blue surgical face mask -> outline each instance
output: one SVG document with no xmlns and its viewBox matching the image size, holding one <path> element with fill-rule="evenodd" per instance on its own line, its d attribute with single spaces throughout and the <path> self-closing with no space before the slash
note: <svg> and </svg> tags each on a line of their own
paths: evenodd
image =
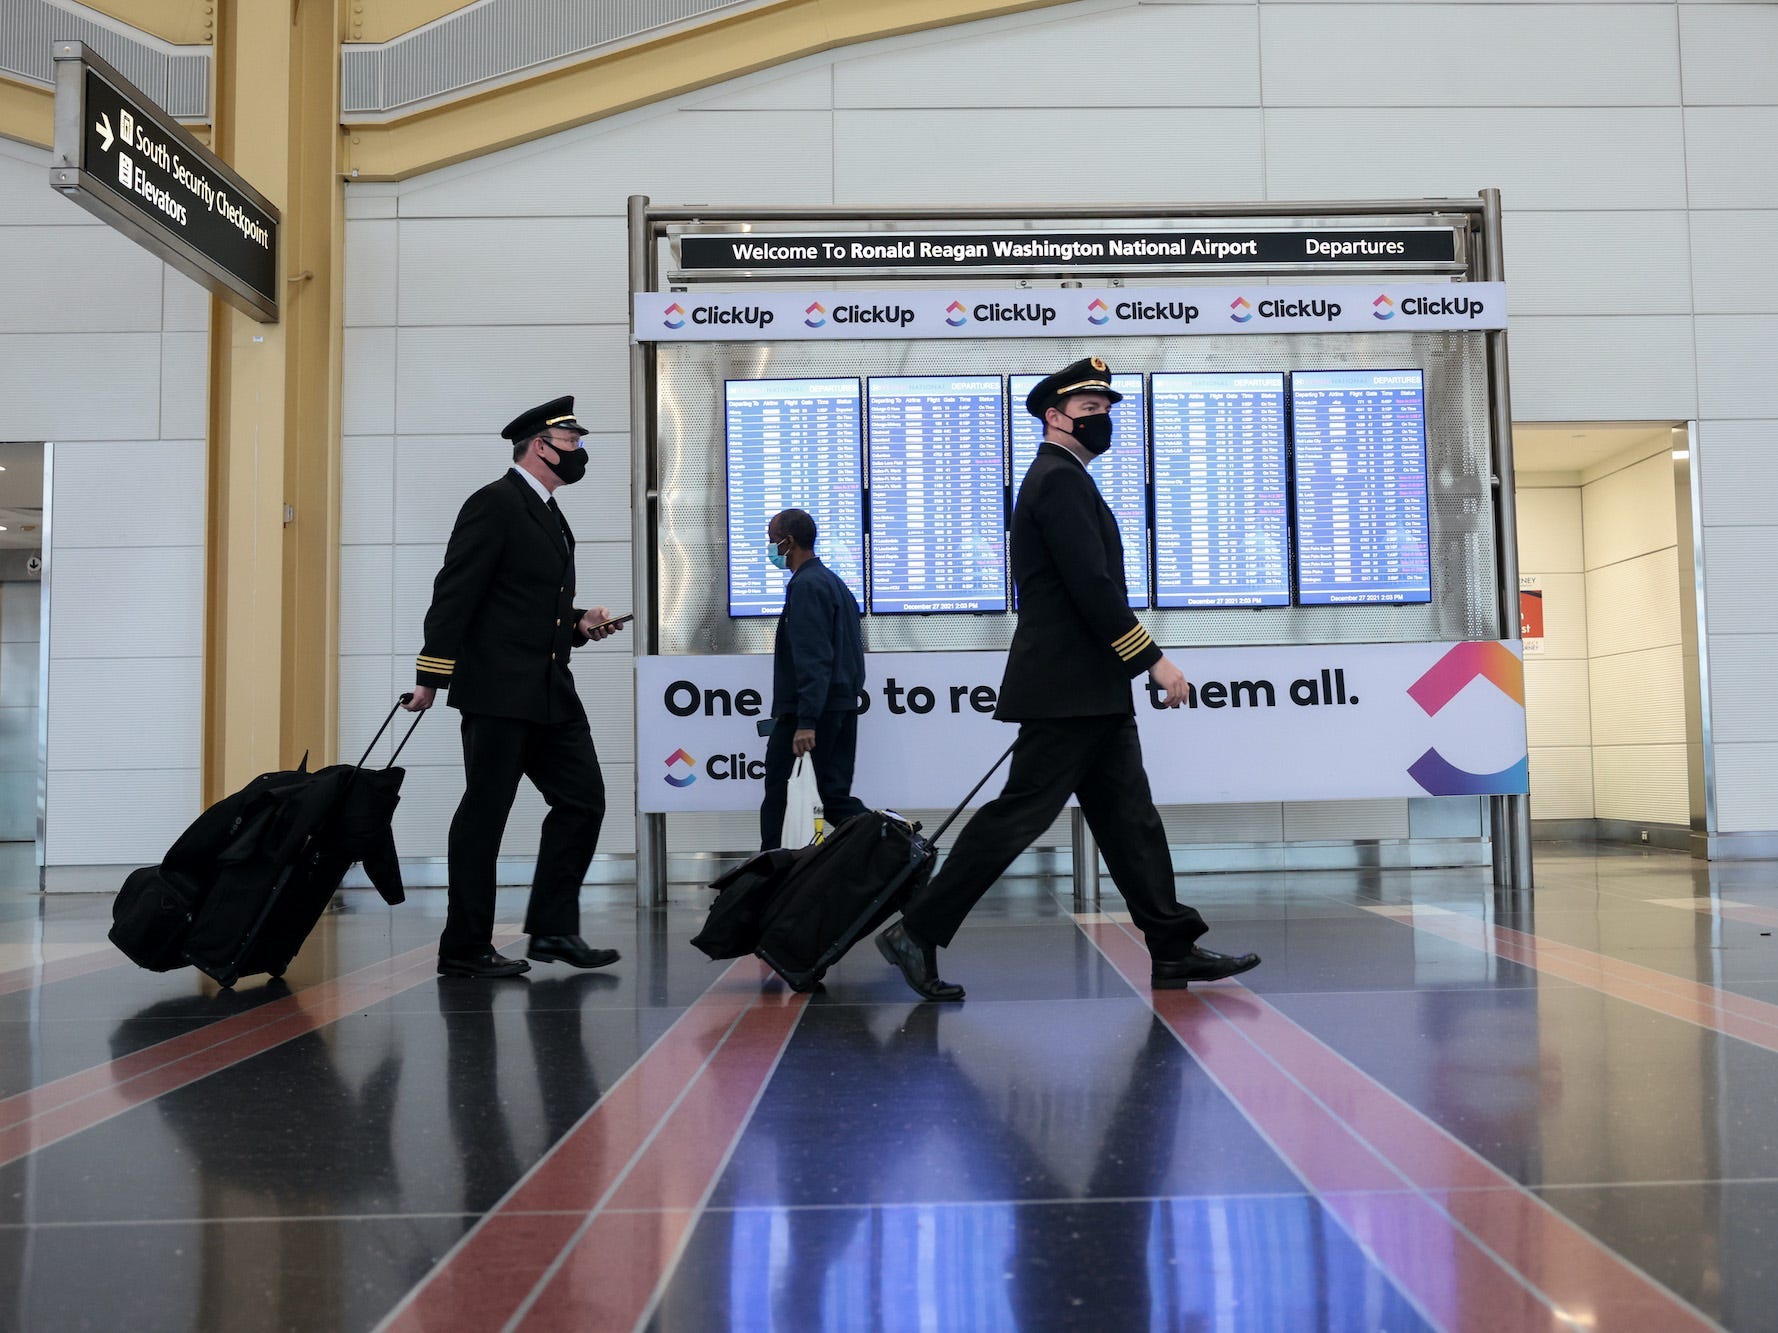
<svg viewBox="0 0 1778 1333">
<path fill-rule="evenodd" d="M 780 548 L 780 543 L 768 540 L 768 558 L 772 565 L 780 569 L 788 568 L 786 555 Z"/>
</svg>

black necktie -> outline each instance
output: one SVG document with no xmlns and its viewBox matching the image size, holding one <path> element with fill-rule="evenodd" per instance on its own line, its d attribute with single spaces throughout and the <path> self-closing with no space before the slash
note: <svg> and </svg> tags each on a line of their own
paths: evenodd
<svg viewBox="0 0 1778 1333">
<path fill-rule="evenodd" d="M 568 527 L 557 503 L 552 495 L 546 502 L 547 506 L 555 520 L 565 549 L 572 550 L 572 544 L 569 538 Z"/>
</svg>

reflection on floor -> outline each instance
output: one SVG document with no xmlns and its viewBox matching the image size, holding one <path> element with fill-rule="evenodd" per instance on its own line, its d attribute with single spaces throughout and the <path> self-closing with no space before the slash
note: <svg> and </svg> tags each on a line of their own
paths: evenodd
<svg viewBox="0 0 1778 1333">
<path fill-rule="evenodd" d="M 584 934 L 625 954 L 609 975 L 544 966 L 514 981 L 439 980 L 431 970 L 442 895 L 390 910 L 371 894 L 347 894 L 283 980 L 221 993 L 193 973 L 138 972 L 106 946 L 107 897 L 32 895 L 24 861 L 0 894 L 0 1329 L 1084 1329 L 1758 1329 L 1778 1327 L 1778 901 L 1778 865 L 1705 867 L 1675 855 L 1541 846 L 1535 896 L 1495 896 L 1478 871 L 1205 876 L 1181 884 L 1214 925 L 1209 945 L 1266 957 L 1243 982 L 1149 995 L 1144 951 L 1109 893 L 1102 913 L 1074 915 L 1065 882 L 1009 881 L 985 902 L 943 962 L 970 993 L 963 1005 L 919 1005 L 871 949 L 857 950 L 812 998 L 788 994 L 752 960 L 713 965 L 688 946 L 707 900 L 688 885 L 665 914 L 638 916 L 622 890 L 587 891 Z"/>
</svg>

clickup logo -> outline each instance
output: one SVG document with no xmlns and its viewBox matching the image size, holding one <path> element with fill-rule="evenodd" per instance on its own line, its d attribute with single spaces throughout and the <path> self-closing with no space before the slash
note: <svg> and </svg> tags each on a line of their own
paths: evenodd
<svg viewBox="0 0 1778 1333">
<path fill-rule="evenodd" d="M 676 330 L 684 327 L 686 320 L 686 312 L 683 306 L 676 302 L 668 306 L 664 314 L 664 323 L 667 328 Z"/>
<path fill-rule="evenodd" d="M 696 760 L 681 747 L 666 759 L 665 763 L 670 771 L 664 775 L 664 779 L 668 784 L 677 788 L 687 787 L 696 781 Z M 673 771 L 677 765 L 683 776 L 678 775 Z"/>
<path fill-rule="evenodd" d="M 1089 323 L 1100 327 L 1109 321 L 1110 315 L 1109 309 L 1104 301 L 1096 298 L 1089 305 L 1087 309 Z"/>
<path fill-rule="evenodd" d="M 1373 302 L 1373 317 L 1379 320 L 1387 320 L 1393 318 L 1396 313 L 1395 303 L 1385 294 L 1380 294 Z"/>
<path fill-rule="evenodd" d="M 1230 303 L 1231 318 L 1234 322 L 1243 324 L 1250 321 L 1254 317 L 1251 303 L 1244 297 L 1239 296 Z"/>
<path fill-rule="evenodd" d="M 818 328 L 825 325 L 827 312 L 825 307 L 818 301 L 813 301 L 805 309 L 805 324 L 811 328 Z"/>
<path fill-rule="evenodd" d="M 1434 716 L 1454 700 L 1473 679 L 1484 678 L 1517 704 L 1524 705 L 1523 662 L 1503 644 L 1493 641 L 1457 643 L 1406 691 L 1429 716 Z M 1492 773 L 1479 773 L 1456 766 L 1442 756 L 1436 748 L 1430 748 L 1406 770 L 1431 796 L 1502 794 L 1525 792 L 1528 784 L 1528 757 Z"/>
<path fill-rule="evenodd" d="M 968 316 L 966 308 L 961 302 L 954 300 L 946 307 L 946 323 L 953 327 L 959 327 L 968 322 Z"/>
</svg>

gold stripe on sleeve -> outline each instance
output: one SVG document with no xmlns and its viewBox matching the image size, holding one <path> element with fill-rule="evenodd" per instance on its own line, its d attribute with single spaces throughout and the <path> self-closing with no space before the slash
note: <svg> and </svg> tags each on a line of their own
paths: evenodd
<svg viewBox="0 0 1778 1333">
<path fill-rule="evenodd" d="M 1117 650 L 1121 658 L 1127 662 L 1144 652 L 1154 643 L 1152 639 L 1145 631 L 1141 639 Z"/>
<path fill-rule="evenodd" d="M 1145 629 L 1138 623 L 1132 629 L 1112 642 L 1112 647 L 1121 651 L 1124 646 L 1131 642 L 1138 640 L 1146 634 Z"/>
</svg>

